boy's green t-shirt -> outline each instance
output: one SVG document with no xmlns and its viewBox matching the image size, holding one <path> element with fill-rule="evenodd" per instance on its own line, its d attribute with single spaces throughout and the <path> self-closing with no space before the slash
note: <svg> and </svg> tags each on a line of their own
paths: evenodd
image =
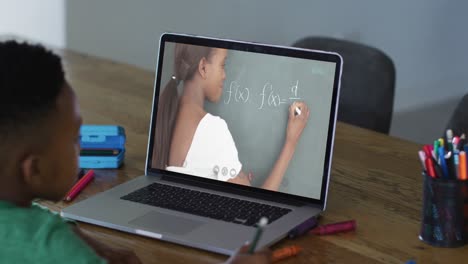
<svg viewBox="0 0 468 264">
<path fill-rule="evenodd" d="M 62 217 L 46 209 L 34 204 L 28 208 L 19 207 L 4 201 L 0 201 L 0 263 L 64 263 L 71 264 L 106 263 L 106 261 L 98 256 L 93 249 L 88 246 L 73 230 L 71 224 L 66 222 Z"/>
</svg>

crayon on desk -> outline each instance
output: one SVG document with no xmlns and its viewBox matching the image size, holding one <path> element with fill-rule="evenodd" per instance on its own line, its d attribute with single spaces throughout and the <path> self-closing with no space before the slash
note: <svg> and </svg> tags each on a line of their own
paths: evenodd
<svg viewBox="0 0 468 264">
<path fill-rule="evenodd" d="M 73 200 L 86 186 L 94 177 L 95 172 L 91 169 L 78 181 L 66 195 L 64 200 L 68 202 Z"/>
<path fill-rule="evenodd" d="M 310 231 L 310 233 L 318 235 L 328 235 L 343 232 L 347 232 L 352 231 L 356 229 L 356 221 L 354 220 L 350 220 L 348 221 L 340 222 L 331 224 L 323 225 L 316 228 Z"/>
<path fill-rule="evenodd" d="M 295 256 L 301 252 L 302 250 L 302 248 L 298 246 L 294 245 L 292 246 L 291 246 L 283 248 L 273 251 L 272 258 L 272 262 L 277 262 L 284 259 L 294 256 Z"/>
<path fill-rule="evenodd" d="M 293 229 L 288 233 L 289 238 L 295 238 L 306 233 L 311 229 L 317 226 L 318 222 L 317 216 L 316 218 L 315 216 L 307 220 Z"/>
</svg>

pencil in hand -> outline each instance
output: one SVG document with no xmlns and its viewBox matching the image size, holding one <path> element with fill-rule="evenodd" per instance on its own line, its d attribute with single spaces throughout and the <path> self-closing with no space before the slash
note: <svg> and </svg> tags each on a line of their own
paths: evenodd
<svg viewBox="0 0 468 264">
<path fill-rule="evenodd" d="M 257 228 L 255 235 L 251 244 L 250 243 L 249 253 L 252 254 L 255 252 L 255 249 L 258 242 L 259 241 L 263 231 L 263 228 L 268 224 L 268 220 L 266 217 L 262 217 L 259 222 Z"/>
</svg>

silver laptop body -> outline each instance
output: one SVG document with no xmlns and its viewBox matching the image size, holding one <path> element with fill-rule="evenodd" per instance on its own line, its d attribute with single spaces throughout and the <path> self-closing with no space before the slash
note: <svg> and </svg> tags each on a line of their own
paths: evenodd
<svg viewBox="0 0 468 264">
<path fill-rule="evenodd" d="M 325 209 L 330 176 L 331 164 L 342 64 L 342 59 L 338 54 L 334 53 L 237 41 L 187 35 L 166 33 L 161 36 L 154 90 L 153 106 L 148 144 L 145 174 L 118 186 L 61 210 L 62 216 L 84 222 L 228 255 L 231 254 L 245 242 L 252 239 L 255 231 L 255 225 L 246 225 L 245 219 L 221 220 L 177 208 L 156 206 L 152 205 L 151 198 L 137 202 L 122 198 L 153 184 L 178 187 L 189 190 L 207 193 L 213 197 L 222 196 L 288 209 L 287 213 L 267 225 L 259 242 L 258 248 L 270 245 L 286 236 L 291 229 L 310 218 L 319 214 Z M 153 148 L 157 148 L 154 142 L 156 128 L 159 95 L 169 77 L 163 75 L 163 71 L 169 71 L 165 64 L 172 60 L 173 48 L 176 43 L 222 48 L 228 50 L 228 62 L 226 68 L 233 67 L 231 81 L 227 75 L 223 90 L 222 107 L 230 106 L 257 109 L 265 112 L 254 112 L 262 117 L 273 115 L 288 104 L 278 100 L 279 107 L 275 108 L 276 101 L 265 98 L 265 87 L 273 92 L 272 80 L 258 80 L 251 76 L 265 76 L 279 83 L 285 81 L 291 83 L 292 87 L 280 88 L 288 93 L 295 92 L 298 99 L 297 86 L 312 96 L 300 97 L 311 106 L 311 118 L 317 118 L 316 125 L 309 120 L 298 147 L 279 191 L 270 191 L 255 187 L 249 187 L 152 167 Z M 261 72 L 258 65 L 265 56 L 266 66 L 291 60 L 292 65 L 303 65 L 299 68 L 285 69 L 274 73 L 277 67 Z M 249 96 L 236 94 L 232 88 L 254 85 L 257 81 L 261 84 L 256 92 L 250 87 Z M 304 71 L 298 78 L 280 77 L 281 73 L 294 75 L 296 70 Z M 250 62 L 238 67 L 229 64 L 244 60 Z M 265 107 L 271 102 L 270 109 L 258 109 L 263 100 Z M 260 133 L 260 129 L 252 128 L 249 133 Z M 242 147 L 239 143 L 239 157 L 243 156 Z M 324 96 L 313 97 L 323 93 L 317 90 L 322 88 Z M 227 121 L 229 126 L 238 126 Z M 249 79 L 249 83 L 238 84 Z M 305 81 L 309 80 L 308 85 L 302 85 Z M 315 80 L 320 84 L 309 83 Z M 321 106 L 313 111 L 316 105 Z M 255 74 L 256 67 L 260 71 Z M 285 130 L 283 125 L 279 131 Z"/>
</svg>

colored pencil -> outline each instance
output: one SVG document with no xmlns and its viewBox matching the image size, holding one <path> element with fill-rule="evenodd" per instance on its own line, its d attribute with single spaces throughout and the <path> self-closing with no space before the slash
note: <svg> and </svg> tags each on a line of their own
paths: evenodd
<svg viewBox="0 0 468 264">
<path fill-rule="evenodd" d="M 68 202 L 73 200 L 86 186 L 94 177 L 95 174 L 93 170 L 91 169 L 75 184 L 67 194 L 65 197 L 65 201 L 67 201 Z"/>
</svg>

